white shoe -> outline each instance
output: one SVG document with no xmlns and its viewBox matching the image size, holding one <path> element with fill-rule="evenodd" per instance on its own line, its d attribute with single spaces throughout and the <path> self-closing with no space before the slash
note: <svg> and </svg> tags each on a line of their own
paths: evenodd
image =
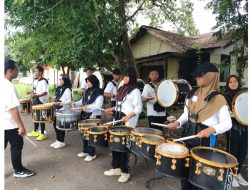
<svg viewBox="0 0 250 190">
<path fill-rule="evenodd" d="M 87 153 L 81 152 L 76 155 L 80 158 L 90 155 Z"/>
<path fill-rule="evenodd" d="M 121 174 L 122 173 L 120 168 L 115 168 L 117 169 L 111 169 L 104 172 L 104 175 L 107 176 L 120 176 Z"/>
<path fill-rule="evenodd" d="M 129 179 L 130 178 L 130 174 L 128 173 L 121 173 L 121 175 L 118 180 L 118 182 L 122 183 L 126 183 Z"/>
<path fill-rule="evenodd" d="M 53 147 L 56 149 L 62 148 L 66 146 L 67 145 L 63 142 L 59 142 Z"/>
<path fill-rule="evenodd" d="M 96 157 L 96 155 L 92 156 L 89 155 L 85 157 L 87 158 L 84 159 L 84 161 L 89 161 L 87 162 L 94 160 Z"/>
<path fill-rule="evenodd" d="M 241 174 L 237 174 L 239 175 L 235 178 L 237 179 L 239 184 L 243 186 L 248 186 L 248 182 L 243 178 Z"/>
<path fill-rule="evenodd" d="M 50 147 L 54 148 L 55 145 L 61 141 L 57 141 L 57 139 L 55 142 L 50 145 Z"/>
<path fill-rule="evenodd" d="M 237 179 L 236 178 L 236 177 L 233 178 L 232 187 L 239 187 L 240 186 Z"/>
</svg>

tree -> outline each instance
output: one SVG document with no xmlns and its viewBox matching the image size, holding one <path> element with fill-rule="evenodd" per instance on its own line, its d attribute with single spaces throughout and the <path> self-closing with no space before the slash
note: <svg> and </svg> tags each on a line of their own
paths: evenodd
<svg viewBox="0 0 250 190">
<path fill-rule="evenodd" d="M 216 34 L 219 38 L 224 35 L 228 35 L 231 41 L 234 46 L 234 50 L 230 53 L 237 58 L 236 63 L 236 67 L 238 74 L 240 78 L 244 77 L 243 75 L 244 71 L 248 66 L 248 37 L 248 0 L 212 0 L 208 2 L 206 8 L 211 9 L 216 16 L 216 22 L 217 20 L 216 26 L 212 27 L 215 31 L 215 36 Z"/>
</svg>

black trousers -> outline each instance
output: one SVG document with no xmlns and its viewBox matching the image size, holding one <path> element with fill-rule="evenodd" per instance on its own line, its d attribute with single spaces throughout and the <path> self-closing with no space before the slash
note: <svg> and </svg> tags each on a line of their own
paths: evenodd
<svg viewBox="0 0 250 190">
<path fill-rule="evenodd" d="M 120 168 L 123 174 L 124 173 L 129 173 L 129 168 L 128 164 L 129 164 L 130 153 L 126 153 L 114 151 L 112 151 L 112 165 L 113 169 Z"/>
<path fill-rule="evenodd" d="M 44 134 L 45 128 L 45 123 L 40 123 L 41 130 L 41 134 Z M 38 131 L 39 125 L 39 123 L 34 123 L 34 131 Z"/>
<path fill-rule="evenodd" d="M 148 116 L 149 127 L 152 128 L 160 130 L 163 130 L 163 127 L 154 125 L 151 125 L 151 122 L 160 123 L 164 124 L 164 123 L 166 120 L 166 116 Z"/>
<path fill-rule="evenodd" d="M 228 137 L 228 143 L 227 150 L 230 154 L 234 155 L 237 159 L 239 164 L 238 167 L 238 173 L 240 173 L 242 168 L 242 166 L 246 157 L 248 150 L 248 132 L 247 130 L 243 132 L 236 131 L 235 129 L 231 129 L 231 131 L 227 133 Z"/>
<path fill-rule="evenodd" d="M 24 142 L 23 141 L 23 136 L 22 138 L 19 134 L 18 136 L 18 128 L 14 129 L 8 130 L 5 130 L 5 150 L 9 141 L 10 144 L 11 158 L 12 165 L 15 171 L 20 171 L 24 169 L 23 165 L 22 164 L 21 157 L 22 159 L 22 151 Z"/>
<path fill-rule="evenodd" d="M 65 135 L 65 131 L 59 130 L 56 128 L 56 116 L 53 121 L 53 126 L 55 130 L 56 135 L 56 139 L 61 142 L 64 142 Z"/>
<path fill-rule="evenodd" d="M 87 140 L 83 140 L 83 151 L 84 153 L 88 153 L 90 156 L 94 156 L 96 154 L 95 147 L 91 146 L 88 145 L 88 141 Z"/>
</svg>

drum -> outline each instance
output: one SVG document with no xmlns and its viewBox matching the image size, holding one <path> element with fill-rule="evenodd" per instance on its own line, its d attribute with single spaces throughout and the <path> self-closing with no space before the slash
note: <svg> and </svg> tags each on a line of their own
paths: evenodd
<svg viewBox="0 0 250 190">
<path fill-rule="evenodd" d="M 130 138 L 130 148 L 131 152 L 132 152 L 138 156 L 142 156 L 141 153 L 141 152 L 139 145 L 140 140 L 141 142 L 141 137 L 148 134 L 153 135 L 162 136 L 162 132 L 161 131 L 156 129 L 150 128 L 138 127 L 140 128 L 135 128 L 131 131 Z"/>
<path fill-rule="evenodd" d="M 69 130 L 73 130 L 77 129 L 77 125 L 79 120 L 80 120 L 80 116 L 81 112 L 80 111 L 72 110 L 59 110 L 58 112 L 57 110 L 55 114 L 56 118 L 56 128 L 59 130 L 67 131 Z"/>
<path fill-rule="evenodd" d="M 164 143 L 164 138 L 160 136 L 152 135 L 144 135 L 141 137 L 141 141 L 139 141 L 139 145 L 141 153 L 141 155 L 145 158 L 150 160 L 154 160 L 155 150 L 156 146 L 162 143 Z"/>
<path fill-rule="evenodd" d="M 242 91 L 237 94 L 236 95 L 233 100 L 232 105 L 232 109 L 233 115 L 238 122 L 243 125 L 247 126 L 248 124 L 248 91 Z"/>
<path fill-rule="evenodd" d="M 82 120 L 78 122 L 78 129 L 81 133 L 82 135 L 82 139 L 85 140 L 86 140 L 87 134 L 87 130 L 90 128 L 98 126 L 98 125 L 100 121 L 100 119 L 85 119 L 87 120 Z"/>
<path fill-rule="evenodd" d="M 34 124 L 35 123 L 48 123 L 53 122 L 54 114 L 54 103 L 46 103 L 44 104 L 33 105 L 32 107 L 33 119 Z"/>
<path fill-rule="evenodd" d="M 19 99 L 19 101 L 21 108 L 21 113 L 23 114 L 27 114 L 31 113 L 31 99 L 29 98 L 21 98 L 23 99 Z"/>
<path fill-rule="evenodd" d="M 192 88 L 190 84 L 186 80 L 182 79 L 178 80 L 171 80 L 165 79 L 161 81 L 160 82 L 157 88 L 157 99 L 160 105 L 164 107 L 169 107 L 175 105 L 183 105 L 185 102 L 186 95 L 189 93 Z"/>
<path fill-rule="evenodd" d="M 238 163 L 236 158 L 228 153 L 221 150 L 208 147 L 196 147 L 191 150 L 191 159 L 189 175 L 189 181 L 196 186 L 208 190 L 220 190 L 231 189 L 232 179 L 233 181 L 233 175 L 237 176 L 237 167 Z M 235 174 L 232 173 L 234 169 Z"/>
<path fill-rule="evenodd" d="M 98 71 L 96 71 L 92 74 L 95 75 L 97 77 L 100 83 L 100 88 L 103 89 L 104 87 L 104 78 L 102 74 Z"/>
<path fill-rule="evenodd" d="M 116 126 L 111 128 L 109 131 L 110 136 L 109 137 L 109 146 L 112 151 L 123 152 L 129 152 L 129 150 L 127 146 L 127 142 L 128 142 L 131 131 L 133 128 L 134 127 L 130 127 L 122 125 L 120 126 Z"/>
<path fill-rule="evenodd" d="M 183 179 L 187 177 L 189 166 L 189 161 L 190 161 L 188 148 L 180 144 L 176 143 L 162 143 L 156 147 L 155 153 L 156 163 L 156 171 L 165 176 L 169 176 L 174 178 Z"/>
<path fill-rule="evenodd" d="M 98 126 L 90 128 L 87 129 L 87 133 L 86 140 L 88 140 L 88 144 L 91 146 L 100 147 L 108 147 L 108 127 L 104 126 Z"/>
</svg>

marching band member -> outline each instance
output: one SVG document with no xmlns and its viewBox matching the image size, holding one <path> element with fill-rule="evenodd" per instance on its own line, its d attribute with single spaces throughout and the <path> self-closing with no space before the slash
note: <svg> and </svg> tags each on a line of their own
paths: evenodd
<svg viewBox="0 0 250 190">
<path fill-rule="evenodd" d="M 114 107 L 116 104 L 116 97 L 117 93 L 118 83 L 119 82 L 121 73 L 119 69 L 114 69 L 112 73 L 113 75 L 113 80 L 107 84 L 107 85 L 104 91 L 104 96 L 110 98 L 111 98 L 111 107 Z"/>
<path fill-rule="evenodd" d="M 86 78 L 92 75 L 93 75 L 94 69 L 89 67 L 86 69 L 86 74 L 87 76 L 83 81 L 81 85 L 82 94 L 84 94 L 86 91 L 88 87 L 86 80 Z"/>
<path fill-rule="evenodd" d="M 152 122 L 164 123 L 166 120 L 166 109 L 160 105 L 157 101 L 156 94 L 156 90 L 158 83 L 159 75 L 158 71 L 153 69 L 153 70 L 150 71 L 149 76 L 150 82 L 144 86 L 143 92 L 142 93 L 142 97 L 143 103 L 146 103 L 147 109 L 147 114 L 149 125 L 150 128 L 154 128 L 157 129 L 162 130 L 162 127 L 151 125 L 151 121 Z"/>
<path fill-rule="evenodd" d="M 135 70 L 131 68 L 129 68 L 125 71 L 124 76 L 124 85 L 118 89 L 117 100 L 116 107 L 111 108 L 104 110 L 109 113 L 115 110 L 116 111 L 115 118 L 116 120 L 121 119 L 125 124 L 127 126 L 135 127 L 137 123 L 140 114 L 142 110 L 142 105 L 141 94 L 138 88 L 136 87 L 137 79 Z M 112 167 L 114 168 L 104 172 L 104 175 L 109 176 L 120 176 L 118 180 L 118 182 L 120 182 L 124 183 L 128 181 L 130 177 L 128 164 L 130 155 L 129 153 L 124 153 L 120 152 L 112 151 Z"/>
<path fill-rule="evenodd" d="M 71 106 L 74 107 L 78 107 L 83 106 L 82 119 L 96 118 L 100 119 L 101 117 L 101 112 L 100 108 L 102 107 L 104 99 L 103 96 L 103 90 L 99 88 L 100 84 L 100 83 L 98 79 L 95 75 L 91 75 L 85 79 L 88 87 L 81 101 L 76 102 Z M 85 161 L 91 161 L 95 159 L 96 157 L 96 152 L 94 147 L 88 145 L 88 141 L 87 140 L 83 140 L 83 152 L 81 152 L 76 156 L 81 157 L 85 157 L 86 155 Z"/>
<path fill-rule="evenodd" d="M 239 187 L 239 183 L 240 184 L 247 187 L 248 183 L 242 176 L 240 172 L 241 172 L 242 166 L 246 157 L 248 149 L 248 126 L 244 126 L 239 123 L 234 117 L 231 117 L 233 125 L 231 130 L 227 132 L 227 150 L 230 154 L 234 155 L 237 159 L 239 164 L 238 167 L 238 176 L 234 178 L 232 185 L 234 187 Z M 241 85 L 240 83 L 240 79 L 235 75 L 231 75 L 227 80 L 226 84 L 226 88 L 225 97 L 229 106 L 231 111 L 232 111 L 232 102 L 235 96 L 240 90 Z"/>
<path fill-rule="evenodd" d="M 59 110 L 66 110 L 70 109 L 70 104 L 72 100 L 72 85 L 70 79 L 65 75 L 61 74 L 59 77 L 59 85 L 56 90 L 55 93 L 55 105 L 58 111 Z M 65 147 L 66 145 L 64 141 L 65 135 L 65 131 L 59 130 L 56 127 L 56 117 L 54 117 L 53 124 L 54 130 L 55 128 L 56 138 L 57 140 L 49 146 L 55 148 L 57 148 L 56 149 Z"/>
<path fill-rule="evenodd" d="M 211 134 L 221 134 L 231 129 L 232 123 L 227 103 L 223 95 L 219 94 L 219 72 L 217 68 L 213 64 L 209 63 L 200 64 L 194 74 L 199 89 L 195 91 L 191 91 L 187 97 L 187 100 L 184 108 L 184 112 L 181 116 L 176 122 L 168 124 L 168 129 L 175 129 L 180 127 L 184 127 L 184 136 L 194 135 L 197 134 L 198 138 L 191 139 L 186 141 L 186 145 L 190 148 L 202 145 L 203 146 L 209 146 L 210 142 L 209 138 Z M 188 182 L 188 178 L 181 181 L 182 190 L 186 190 L 201 189 Z"/>
<path fill-rule="evenodd" d="M 32 102 L 33 105 L 43 104 L 48 102 L 48 86 L 49 88 L 48 82 L 46 79 L 42 77 L 44 71 L 43 67 L 39 66 L 38 65 L 35 69 L 34 74 L 35 79 L 33 85 L 33 93 L 30 94 L 30 98 L 33 99 Z M 45 123 L 40 123 L 41 131 L 41 135 L 38 131 L 39 125 L 39 123 L 34 123 L 34 130 L 26 135 L 29 136 L 37 137 L 36 140 L 41 141 L 45 139 L 46 139 L 46 135 L 44 134 L 45 128 Z"/>
</svg>

